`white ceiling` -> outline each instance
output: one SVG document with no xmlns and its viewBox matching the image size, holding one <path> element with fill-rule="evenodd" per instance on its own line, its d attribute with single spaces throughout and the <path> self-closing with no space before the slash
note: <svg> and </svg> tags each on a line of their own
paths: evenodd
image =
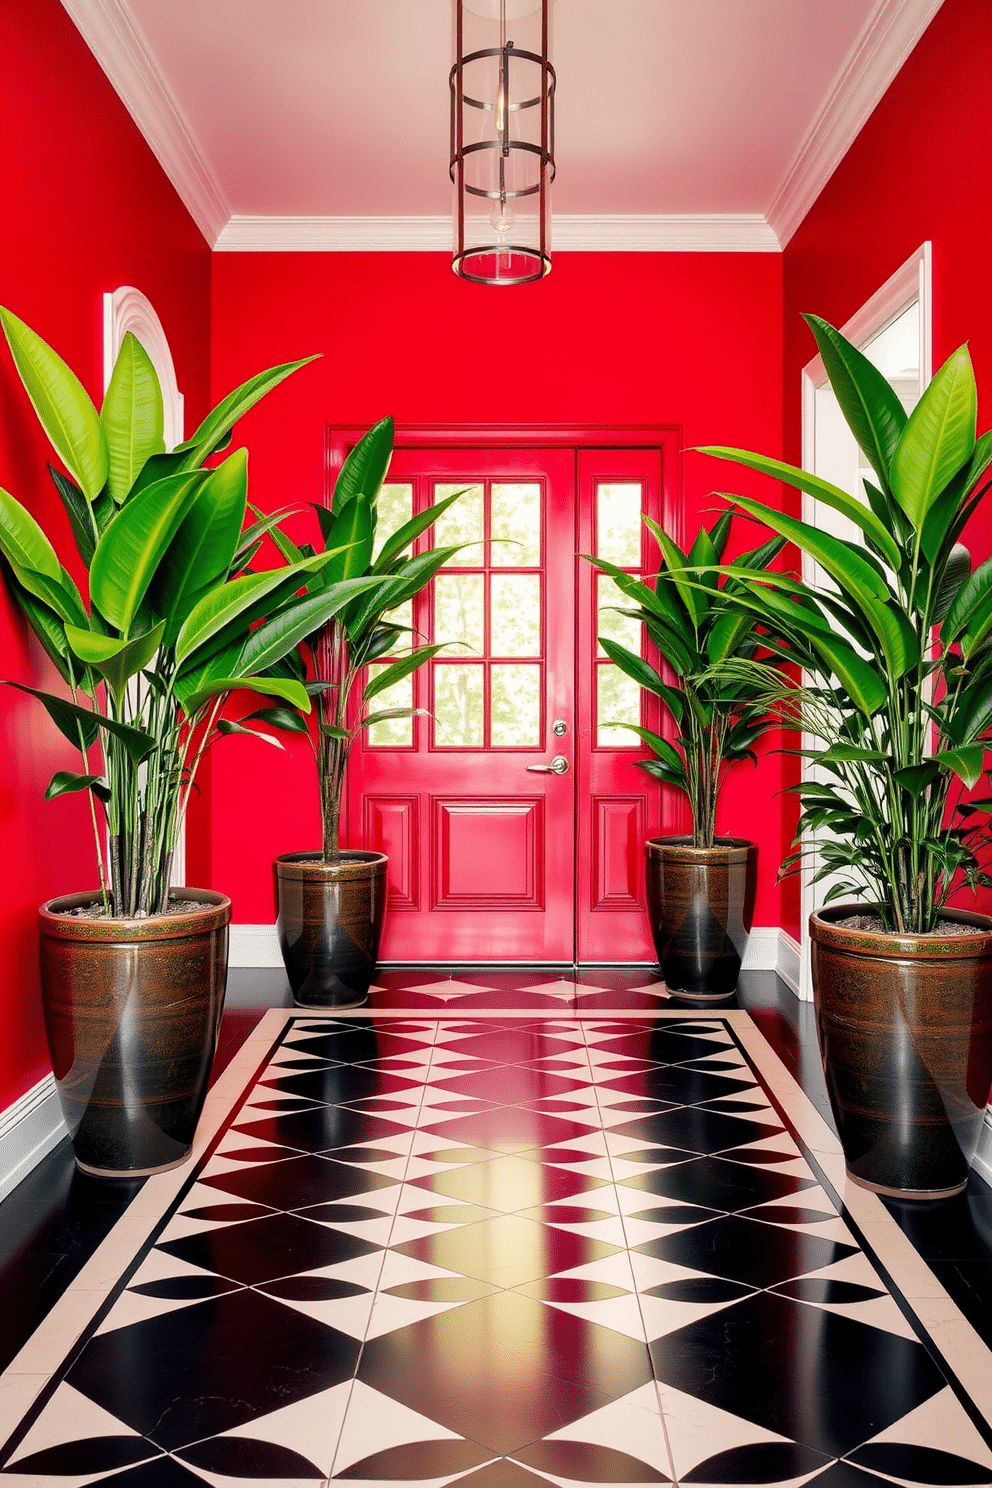
<svg viewBox="0 0 992 1488">
<path fill-rule="evenodd" d="M 452 0 L 62 0 L 211 243 L 218 249 L 449 246 L 448 71 L 453 57 Z M 557 72 L 555 237 L 556 247 L 739 248 L 773 251 L 784 244 L 939 6 L 942 0 L 553 0 L 552 56 Z"/>
</svg>

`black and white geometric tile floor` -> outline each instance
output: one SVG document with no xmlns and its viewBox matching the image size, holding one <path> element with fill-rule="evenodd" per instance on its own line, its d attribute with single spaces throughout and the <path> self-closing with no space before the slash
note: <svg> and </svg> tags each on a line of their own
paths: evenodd
<svg viewBox="0 0 992 1488">
<path fill-rule="evenodd" d="M 745 1013 L 674 1011 L 652 989 L 653 1013 L 567 1008 L 524 1016 L 495 1007 L 373 1012 L 341 1016 L 269 1011 L 211 1092 L 193 1168 L 151 1179 L 0 1381 L 4 1479 L 61 1488 L 108 1481 L 129 1488 L 206 1484 L 418 1484 L 495 1488 L 614 1483 L 854 1485 L 992 1483 L 992 1357 L 877 1198 L 845 1184 L 835 1138 Z"/>
</svg>

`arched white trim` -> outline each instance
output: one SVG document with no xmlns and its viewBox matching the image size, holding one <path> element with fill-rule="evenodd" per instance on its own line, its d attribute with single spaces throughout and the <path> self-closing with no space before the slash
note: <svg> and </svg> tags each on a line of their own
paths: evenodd
<svg viewBox="0 0 992 1488">
<path fill-rule="evenodd" d="M 184 398 L 179 389 L 173 360 L 165 330 L 152 304 L 142 292 L 132 286 L 123 286 L 104 294 L 104 356 L 103 379 L 106 392 L 125 334 L 130 331 L 146 351 L 158 375 L 163 397 L 164 438 L 168 451 L 184 441 Z M 185 885 L 185 825 L 180 830 L 174 854 L 171 881 L 173 886 Z"/>
<path fill-rule="evenodd" d="M 164 409 L 164 436 L 167 449 L 171 449 L 184 441 L 184 399 L 179 389 L 172 355 L 164 328 L 152 304 L 142 292 L 132 286 L 123 286 L 104 294 L 104 390 L 108 386 L 125 334 L 131 331 L 148 354 L 158 375 L 162 390 Z"/>
</svg>

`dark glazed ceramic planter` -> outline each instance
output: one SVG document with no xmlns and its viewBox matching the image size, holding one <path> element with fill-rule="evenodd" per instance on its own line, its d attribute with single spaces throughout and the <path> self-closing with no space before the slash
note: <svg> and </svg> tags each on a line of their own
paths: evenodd
<svg viewBox="0 0 992 1488">
<path fill-rule="evenodd" d="M 713 848 L 694 848 L 690 837 L 653 838 L 645 843 L 648 911 L 654 941 L 664 981 L 671 993 L 700 1002 L 717 1002 L 731 997 L 736 989 L 743 955 L 753 920 L 756 890 L 757 845 L 744 839 L 718 838 Z"/>
<path fill-rule="evenodd" d="M 387 856 L 374 852 L 345 849 L 336 863 L 325 863 L 317 852 L 284 854 L 275 860 L 278 910 L 277 929 L 284 963 L 296 1004 L 309 1007 L 350 1007 L 366 1002 L 377 959 L 385 906 Z"/>
<path fill-rule="evenodd" d="M 94 905 L 93 891 L 50 900 L 39 909 L 42 990 L 46 1030 L 58 1092 L 79 1167 L 104 1178 L 142 1176 L 176 1167 L 189 1156 L 208 1085 L 226 990 L 229 899 L 211 891 L 182 888 L 174 897 L 197 902 L 203 908 L 145 919 L 90 918 L 63 912 Z"/>
<path fill-rule="evenodd" d="M 836 922 L 867 910 L 864 905 L 846 904 L 824 908 L 810 917 L 812 968 L 817 1028 L 828 1090 L 850 1177 L 855 1183 L 883 1194 L 906 1199 L 936 1199 L 963 1190 L 979 1138 L 992 1078 L 992 918 L 960 911 L 944 910 L 944 918 L 973 927 L 973 935 L 948 937 L 887 934 L 844 928 Z"/>
</svg>

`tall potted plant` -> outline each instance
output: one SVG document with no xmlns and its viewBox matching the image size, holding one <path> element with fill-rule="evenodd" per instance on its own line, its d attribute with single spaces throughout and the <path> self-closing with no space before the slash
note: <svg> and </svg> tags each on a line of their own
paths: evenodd
<svg viewBox="0 0 992 1488">
<path fill-rule="evenodd" d="M 310 585 L 316 599 L 325 587 L 349 581 L 366 586 L 359 596 L 310 629 L 300 646 L 296 670 L 317 702 L 311 718 L 287 719 L 283 709 L 262 712 L 269 720 L 307 733 L 316 763 L 321 813 L 322 847 L 287 853 L 276 859 L 279 940 L 294 999 L 303 1006 L 353 1006 L 366 1001 L 377 958 L 386 900 L 386 855 L 340 846 L 342 796 L 350 751 L 359 734 L 379 721 L 412 715 L 417 709 L 378 705 L 375 700 L 439 652 L 441 644 L 400 646 L 407 627 L 396 618 L 395 610 L 416 596 L 459 549 L 444 546 L 411 555 L 411 546 L 457 498 L 460 492 L 413 516 L 376 549 L 379 497 L 393 452 L 394 421 L 387 416 L 372 427 L 350 452 L 338 474 L 330 508 L 315 506 L 323 548 L 338 550 Z M 305 552 L 278 536 L 284 555 L 300 562 Z M 373 676 L 365 672 L 369 664 L 388 658 Z"/>
<path fill-rule="evenodd" d="M 828 1087 L 851 1177 L 867 1187 L 904 1197 L 940 1197 L 964 1187 L 992 1081 L 992 919 L 949 905 L 959 888 L 990 885 L 980 859 L 991 799 L 969 795 L 987 774 L 992 697 L 992 559 L 974 568 L 960 537 L 989 487 L 992 435 L 976 439 L 977 393 L 967 346 L 948 357 L 908 417 L 886 379 L 827 321 L 807 316 L 838 404 L 874 472 L 862 501 L 811 474 L 754 453 L 714 446 L 704 451 L 782 480 L 845 514 L 859 529 L 860 541 L 836 538 L 761 502 L 735 497 L 740 506 L 815 560 L 827 577 L 823 585 L 729 568 L 748 590 L 735 590 L 735 604 L 777 636 L 780 649 L 802 667 L 803 681 L 767 675 L 766 701 L 780 704 L 811 738 L 812 777 L 800 783 L 799 846 L 784 871 L 796 868 L 814 831 L 822 834 L 820 875 L 833 875 L 827 901 L 857 893 L 860 902 L 830 903 L 810 918 L 816 1020 Z"/>
<path fill-rule="evenodd" d="M 190 440 L 169 453 L 164 449 L 161 389 L 149 358 L 133 335 L 125 338 L 100 413 L 71 369 L 41 338 L 7 309 L 0 319 L 19 374 L 64 470 L 49 467 L 72 528 L 88 591 L 85 598 L 42 528 L 24 505 L 0 489 L 0 553 L 11 592 L 67 687 L 61 694 L 11 682 L 40 701 L 82 759 L 79 771 L 57 771 L 46 795 L 87 792 L 100 887 L 49 901 L 39 911 L 45 1021 L 60 1098 L 80 1166 L 101 1175 L 142 1174 L 173 1166 L 188 1155 L 205 1094 L 224 998 L 230 900 L 209 890 L 170 887 L 173 854 L 203 753 L 220 735 L 242 726 L 223 718 L 225 699 L 236 689 L 250 688 L 305 710 L 310 702 L 298 680 L 259 675 L 292 649 L 306 630 L 352 598 L 355 584 L 322 585 L 319 597 L 298 594 L 332 558 L 319 555 L 260 574 L 245 570 L 271 518 L 243 530 L 247 490 L 247 451 L 234 451 L 212 470 L 203 463 L 227 443 L 235 421 L 304 361 L 271 368 L 231 393 L 210 413 Z"/>
<path fill-rule="evenodd" d="M 726 512 L 708 530 L 703 526 L 686 553 L 649 517 L 642 518 L 660 546 L 661 567 L 653 586 L 601 559 L 590 560 L 611 577 L 632 606 L 620 612 L 638 620 L 671 670 L 669 683 L 649 661 L 608 636 L 598 638 L 610 659 L 643 689 L 659 698 L 675 729 L 671 741 L 642 726 L 625 724 L 647 744 L 654 757 L 634 763 L 684 796 L 691 815 L 692 834 L 651 839 L 645 844 L 648 912 L 663 977 L 670 991 L 701 1002 L 723 1000 L 734 993 L 754 914 L 758 846 L 747 839 L 716 836 L 716 806 L 730 767 L 737 762 L 756 759 L 754 745 L 775 721 L 764 703 L 755 700 L 756 686 L 732 667 L 734 657 L 755 657 L 761 650 L 754 617 L 730 602 L 738 581 L 712 572 L 726 551 L 734 513 Z M 738 561 L 749 570 L 764 571 L 782 549 L 785 539 L 773 538 Z"/>
</svg>

